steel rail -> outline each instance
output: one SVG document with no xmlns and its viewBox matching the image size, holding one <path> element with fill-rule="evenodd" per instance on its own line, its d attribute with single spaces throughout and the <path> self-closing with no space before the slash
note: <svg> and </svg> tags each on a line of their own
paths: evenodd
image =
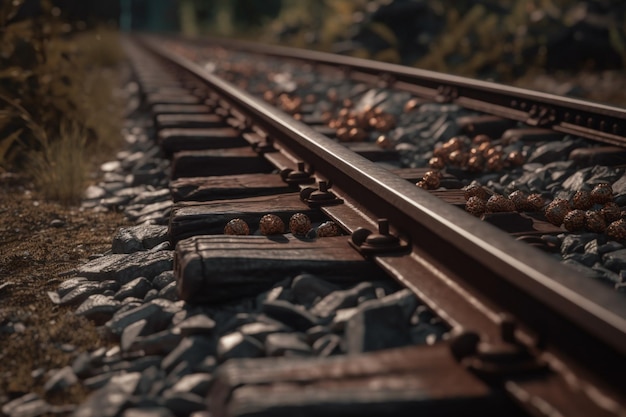
<svg viewBox="0 0 626 417">
<path fill-rule="evenodd" d="M 619 146 L 626 146 L 626 109 L 592 102 L 478 80 L 405 66 L 322 52 L 281 46 L 261 44 L 239 40 L 205 37 L 201 38 L 180 38 L 187 42 L 200 46 L 211 44 L 232 48 L 237 50 L 283 58 L 291 58 L 341 68 L 360 78 L 379 79 L 391 84 L 397 89 L 409 91 L 418 96 L 440 102 L 457 103 L 463 107 L 558 131 Z"/>
<path fill-rule="evenodd" d="M 547 347 L 572 359 L 595 383 L 618 384 L 623 379 L 626 353 L 626 306 L 623 297 L 599 283 L 584 277 L 534 249 L 512 239 L 505 233 L 449 205 L 361 157 L 282 112 L 210 73 L 201 66 L 166 49 L 158 38 L 142 37 L 139 41 L 163 59 L 189 72 L 206 84 L 253 124 L 315 167 L 316 172 L 333 181 L 333 187 L 378 216 L 388 218 L 395 229 L 410 237 L 413 249 L 411 256 L 374 256 L 377 262 L 431 302 L 446 299 L 439 294 L 444 288 L 457 293 L 443 309 L 450 307 L 448 316 L 465 328 L 492 333 L 500 313 L 508 312 L 519 320 L 523 330 L 543 340 Z M 440 274 L 432 274 L 426 286 L 433 289 L 420 293 L 422 275 L 414 275 L 419 270 L 430 269 Z M 473 307 L 474 313 L 470 316 L 453 313 L 467 311 Z"/>
</svg>

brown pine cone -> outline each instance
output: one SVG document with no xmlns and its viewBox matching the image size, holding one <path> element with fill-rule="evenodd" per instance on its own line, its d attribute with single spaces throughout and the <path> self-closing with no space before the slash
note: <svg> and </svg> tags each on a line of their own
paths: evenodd
<svg viewBox="0 0 626 417">
<path fill-rule="evenodd" d="M 602 204 L 609 202 L 613 200 L 613 192 L 611 184 L 607 183 L 600 183 L 595 186 L 591 192 L 591 196 L 593 200 L 593 203 Z"/>
<path fill-rule="evenodd" d="M 614 202 L 608 202 L 602 207 L 601 212 L 604 217 L 607 224 L 611 223 L 621 218 L 621 210 L 619 206 Z"/>
<path fill-rule="evenodd" d="M 585 225 L 588 230 L 595 233 L 603 233 L 606 228 L 606 223 L 602 214 L 599 211 L 589 210 L 585 214 Z"/>
<path fill-rule="evenodd" d="M 507 198 L 498 194 L 494 194 L 496 195 L 491 196 L 487 202 L 487 210 L 490 212 L 511 212 L 515 211 L 515 206 L 513 202 Z"/>
<path fill-rule="evenodd" d="M 609 224 L 606 229 L 606 233 L 609 238 L 616 241 L 622 241 L 626 240 L 626 220 L 620 219 Z"/>
<path fill-rule="evenodd" d="M 563 224 L 566 229 L 571 232 L 581 230 L 585 227 L 585 212 L 579 209 L 575 209 L 566 214 L 563 221 Z"/>
<path fill-rule="evenodd" d="M 464 188 L 464 196 L 467 201 L 470 197 L 474 197 L 475 196 L 480 198 L 481 199 L 485 200 L 489 197 L 487 192 L 481 185 L 477 184 L 470 184 Z"/>
<path fill-rule="evenodd" d="M 476 196 L 471 196 L 467 201 L 465 206 L 465 210 L 469 213 L 477 217 L 479 217 L 487 211 L 487 205 L 486 201 Z"/>
<path fill-rule="evenodd" d="M 568 201 L 564 199 L 557 198 L 548 205 L 545 210 L 545 215 L 548 221 L 556 226 L 560 226 L 568 212 L 571 211 L 571 207 Z"/>
<path fill-rule="evenodd" d="M 513 202 L 517 211 L 526 211 L 528 205 L 527 196 L 524 192 L 520 190 L 516 190 L 509 195 L 509 199 Z"/>
<path fill-rule="evenodd" d="M 592 199 L 591 192 L 586 190 L 578 190 L 574 195 L 572 199 L 572 204 L 573 208 L 582 210 L 586 210 L 592 207 L 594 203 Z"/>
<path fill-rule="evenodd" d="M 540 211 L 543 207 L 545 203 L 543 198 L 541 194 L 535 193 L 528 195 L 527 201 L 528 207 L 528 211 Z"/>
</svg>

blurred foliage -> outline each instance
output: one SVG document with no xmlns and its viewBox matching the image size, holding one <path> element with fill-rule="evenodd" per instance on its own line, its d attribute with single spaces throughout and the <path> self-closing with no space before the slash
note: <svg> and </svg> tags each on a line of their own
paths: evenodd
<svg viewBox="0 0 626 417">
<path fill-rule="evenodd" d="M 565 70 L 574 71 L 624 68 L 626 61 L 626 1 L 616 0 L 283 0 L 279 15 L 255 34 L 243 33 L 246 38 L 254 37 L 268 42 L 334 52 L 456 74 L 507 81 L 536 70 Z"/>
<path fill-rule="evenodd" d="M 254 37 L 258 36 L 260 30 L 277 17 L 282 5 L 286 0 L 266 0 L 262 1 L 254 0 L 179 0 L 180 27 L 183 33 L 189 35 L 197 35 L 198 33 L 218 35 L 223 36 Z"/>
<path fill-rule="evenodd" d="M 101 30 L 93 32 L 72 33 L 72 27 L 61 20 L 61 11 L 48 0 L 41 0 L 40 13 L 27 17 L 17 18 L 24 0 L 14 0 L 0 3 L 0 167 L 7 169 L 31 169 L 35 160 L 39 166 L 45 161 L 48 168 L 26 173 L 43 175 L 54 170 L 53 165 L 63 163 L 53 158 L 60 144 L 73 147 L 103 149 L 103 143 L 119 136 L 119 123 L 117 133 L 113 128 L 116 122 L 115 116 L 120 114 L 112 105 L 111 93 L 115 84 L 112 68 L 120 62 L 122 54 L 114 34 Z M 46 191 L 53 197 L 60 194 L 52 189 L 54 182 L 46 181 Z M 78 131 L 83 136 L 80 141 L 65 139 L 69 131 L 74 136 Z M 102 68 L 109 68 L 109 76 L 103 76 Z M 64 201 L 77 200 L 75 196 Z"/>
</svg>

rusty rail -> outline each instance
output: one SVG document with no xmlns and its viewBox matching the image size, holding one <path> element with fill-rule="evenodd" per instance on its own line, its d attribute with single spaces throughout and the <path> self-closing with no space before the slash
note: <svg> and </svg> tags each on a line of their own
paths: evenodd
<svg viewBox="0 0 626 417">
<path fill-rule="evenodd" d="M 343 68 L 353 78 L 368 81 L 382 81 L 388 84 L 392 84 L 395 89 L 408 91 L 420 97 L 439 102 L 456 103 L 463 107 L 554 130 L 561 133 L 570 134 L 620 146 L 626 146 L 626 109 L 565 97 L 483 81 L 410 67 L 327 53 L 272 45 L 266 45 L 229 39 L 207 38 L 197 39 L 182 39 L 198 46 L 214 44 L 233 49 L 272 56 L 302 60 L 317 64 Z"/>
<path fill-rule="evenodd" d="M 498 384 L 532 411 L 537 407 L 536 398 L 557 407 L 563 392 L 572 392 L 568 386 L 573 380 L 590 403 L 611 414 L 623 412 L 626 400 L 618 392 L 625 370 L 626 342 L 626 305 L 621 296 L 598 283 L 577 275 L 554 260 L 519 242 L 514 241 L 503 232 L 464 213 L 359 156 L 287 115 L 204 70 L 201 66 L 165 49 L 157 38 L 143 37 L 138 41 L 162 59 L 191 74 L 220 96 L 224 107 L 235 117 L 243 120 L 250 130 L 263 132 L 286 152 L 314 166 L 317 177 L 332 181 L 332 191 L 346 203 L 322 208 L 353 234 L 353 245 L 358 247 L 368 233 L 359 228 L 364 226 L 374 231 L 377 219 L 388 219 L 392 233 L 398 234 L 408 249 L 407 253 L 364 252 L 392 276 L 406 285 L 453 327 L 456 338 L 452 345 L 458 358 L 482 360 L 479 347 L 486 344 L 504 355 L 512 345 L 529 356 L 520 369 L 497 365 L 484 378 L 495 378 Z M 591 106 L 586 103 L 492 84 L 469 81 L 458 77 L 442 76 L 401 67 L 337 57 L 339 65 L 359 65 L 359 71 L 371 74 L 387 73 L 392 68 L 396 83 L 410 83 L 439 88 L 442 78 L 456 84 L 460 93 L 453 101 L 463 105 L 470 103 L 486 91 L 503 89 L 499 94 L 520 100 L 535 100 L 539 103 L 562 106 L 580 111 L 593 107 L 596 115 L 602 108 L 608 120 L 624 120 L 626 113 L 618 109 Z M 582 126 L 561 120 L 550 127 L 578 135 Z M 622 136 L 596 130 L 586 137 L 607 141 L 623 141 Z M 315 53 L 314 57 L 331 61 L 331 55 Z M 520 111 L 505 115 L 523 121 Z M 545 373 L 544 362 L 550 366 L 549 377 Z M 581 415 L 588 411 L 582 408 L 577 413 Z M 418 84 L 414 78 L 423 78 Z"/>
</svg>

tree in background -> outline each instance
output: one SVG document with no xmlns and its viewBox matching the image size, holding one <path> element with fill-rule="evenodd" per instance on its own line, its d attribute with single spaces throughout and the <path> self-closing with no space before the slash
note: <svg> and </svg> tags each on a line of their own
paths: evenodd
<svg viewBox="0 0 626 417">
<path fill-rule="evenodd" d="M 223 36 L 233 36 L 244 37 L 258 34 L 264 26 L 277 17 L 285 0 L 266 0 L 262 1 L 254 0 L 179 0 L 180 9 L 181 29 L 182 33 L 188 35 L 195 35 L 204 33 Z"/>
</svg>

